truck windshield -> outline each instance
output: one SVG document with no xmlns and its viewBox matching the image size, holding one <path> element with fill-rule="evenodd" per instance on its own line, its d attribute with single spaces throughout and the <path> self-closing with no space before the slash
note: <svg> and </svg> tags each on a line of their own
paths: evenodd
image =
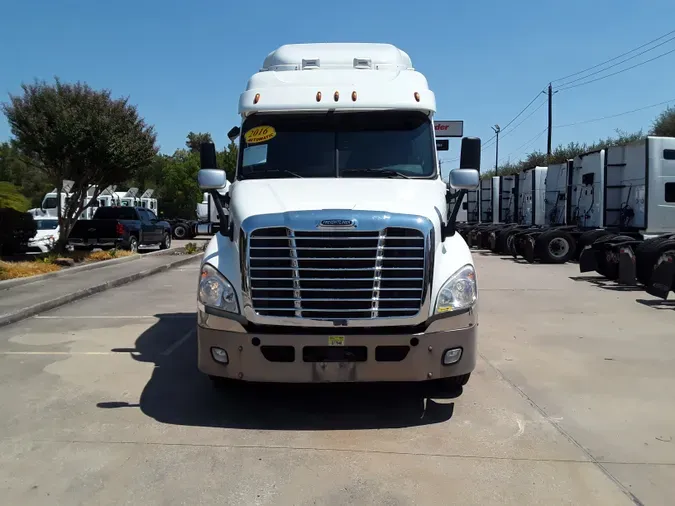
<svg viewBox="0 0 675 506">
<path fill-rule="evenodd" d="M 240 151 L 238 179 L 310 177 L 317 178 L 351 177 L 388 178 L 432 178 L 436 176 L 436 158 L 431 122 L 428 116 L 418 111 L 370 111 L 360 112 L 290 114 L 258 114 L 247 118 L 243 124 Z"/>
</svg>

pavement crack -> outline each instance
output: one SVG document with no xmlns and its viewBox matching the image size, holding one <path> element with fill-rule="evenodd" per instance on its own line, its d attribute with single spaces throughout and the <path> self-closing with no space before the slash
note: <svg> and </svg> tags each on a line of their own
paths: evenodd
<svg viewBox="0 0 675 506">
<path fill-rule="evenodd" d="M 605 464 L 614 464 L 614 462 L 601 461 L 595 458 L 589 450 L 580 443 L 555 420 L 550 417 L 543 408 L 542 408 L 522 389 L 512 381 L 482 353 L 477 353 L 498 376 L 515 390 L 549 423 L 562 435 L 567 439 L 588 457 L 589 461 L 596 466 L 612 481 L 616 484 L 625 495 L 629 497 L 636 506 L 644 506 L 644 503 L 637 497 L 617 478 L 605 467 Z"/>
</svg>

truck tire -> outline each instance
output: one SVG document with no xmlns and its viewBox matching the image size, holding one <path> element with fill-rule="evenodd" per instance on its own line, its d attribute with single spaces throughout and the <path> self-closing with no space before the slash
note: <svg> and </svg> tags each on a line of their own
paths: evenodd
<svg viewBox="0 0 675 506">
<path fill-rule="evenodd" d="M 173 229 L 173 236 L 177 239 L 183 239 L 187 238 L 188 233 L 188 229 L 186 225 L 183 223 L 178 223 Z"/>
<path fill-rule="evenodd" d="M 171 244 L 171 234 L 167 232 L 165 232 L 163 236 L 163 239 L 159 246 L 160 250 L 165 250 L 170 248 Z"/>
<path fill-rule="evenodd" d="M 635 249 L 636 273 L 636 278 L 641 284 L 646 285 L 650 284 L 652 272 L 657 261 L 664 252 L 670 249 L 667 243 L 672 240 L 670 236 L 664 236 L 646 240 Z"/>
<path fill-rule="evenodd" d="M 594 248 L 598 245 L 598 253 L 596 254 L 597 262 L 597 268 L 596 272 L 611 280 L 616 280 L 619 276 L 618 249 L 615 253 L 617 254 L 617 262 L 612 262 L 606 257 L 610 250 L 604 244 L 616 241 L 618 242 L 635 240 L 633 237 L 613 234 L 612 233 L 599 237 L 593 244 Z"/>
<path fill-rule="evenodd" d="M 550 230 L 539 235 L 535 242 L 535 251 L 542 263 L 557 264 L 563 264 L 574 258 L 577 247 L 574 237 L 569 233 L 563 230 Z"/>
<path fill-rule="evenodd" d="M 578 261 L 579 256 L 585 247 L 592 244 L 599 238 L 606 235 L 612 234 L 606 230 L 602 229 L 597 229 L 584 232 L 580 235 L 577 241 L 577 249 L 575 257 Z"/>
<path fill-rule="evenodd" d="M 138 240 L 135 236 L 131 236 L 129 240 L 129 242 L 126 249 L 134 253 L 138 252 L 138 244 L 139 246 Z"/>
</svg>

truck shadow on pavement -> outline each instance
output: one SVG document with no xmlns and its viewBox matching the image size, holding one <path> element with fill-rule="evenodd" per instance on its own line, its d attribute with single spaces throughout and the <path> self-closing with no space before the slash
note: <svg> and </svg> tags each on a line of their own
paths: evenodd
<svg viewBox="0 0 675 506">
<path fill-rule="evenodd" d="M 428 392 L 412 385 L 391 384 L 325 385 L 235 384 L 222 389 L 215 389 L 209 378 L 197 370 L 197 344 L 195 335 L 169 353 L 168 341 L 175 343 L 196 325 L 196 315 L 192 313 L 154 315 L 160 320 L 137 338 L 134 349 L 113 349 L 119 353 L 129 352 L 130 359 L 155 364 L 152 375 L 142 392 L 139 405 L 109 400 L 96 404 L 101 409 L 140 408 L 143 413 L 160 422 L 175 425 L 270 430 L 350 430 L 381 428 L 399 428 L 440 423 L 450 420 L 453 414 L 454 404 L 451 400 L 462 394 L 461 387 L 453 392 Z"/>
<path fill-rule="evenodd" d="M 580 282 L 586 282 L 594 285 L 600 288 L 611 291 L 633 292 L 640 291 L 644 291 L 644 287 L 633 285 L 621 285 L 616 282 L 603 277 L 599 275 L 593 276 L 594 275 L 586 276 L 570 276 L 569 279 Z"/>
<path fill-rule="evenodd" d="M 675 310 L 675 300 L 650 299 L 636 299 L 636 302 L 643 305 L 654 309 L 661 310 Z"/>
</svg>

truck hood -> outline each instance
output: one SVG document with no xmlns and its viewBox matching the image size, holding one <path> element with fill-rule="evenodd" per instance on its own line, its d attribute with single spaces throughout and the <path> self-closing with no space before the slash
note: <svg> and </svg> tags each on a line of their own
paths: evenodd
<svg viewBox="0 0 675 506">
<path fill-rule="evenodd" d="M 231 213 L 237 221 L 242 222 L 250 216 L 256 215 L 311 210 L 360 210 L 419 215 L 429 218 L 437 226 L 439 222 L 439 213 L 444 214 L 446 185 L 440 180 L 422 180 L 371 178 L 304 178 L 237 181 L 231 188 Z"/>
</svg>

